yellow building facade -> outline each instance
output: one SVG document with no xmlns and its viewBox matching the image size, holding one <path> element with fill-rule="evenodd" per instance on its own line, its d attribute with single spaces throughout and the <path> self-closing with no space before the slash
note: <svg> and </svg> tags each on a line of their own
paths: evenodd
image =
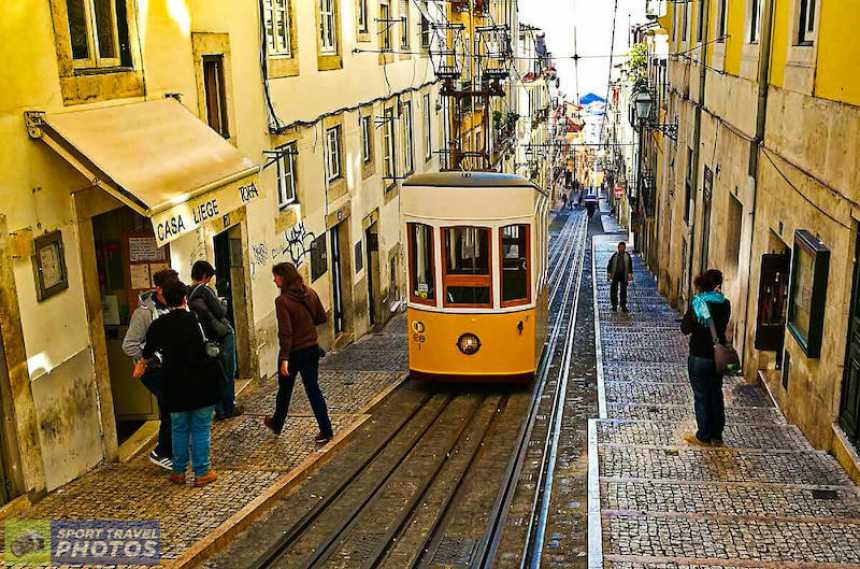
<svg viewBox="0 0 860 569">
<path fill-rule="evenodd" d="M 779 406 L 818 448 L 833 451 L 858 479 L 856 451 L 860 437 L 860 376 L 857 315 L 860 274 L 856 260 L 860 211 L 855 181 L 860 84 L 852 67 L 860 48 L 852 33 L 860 15 L 850 3 L 807 0 L 695 0 L 687 3 L 670 3 L 660 22 L 670 38 L 668 120 L 679 120 L 678 143 L 663 141 L 666 172 L 659 192 L 657 248 L 651 266 L 658 275 L 661 290 L 682 310 L 691 297 L 691 278 L 705 268 L 716 267 L 724 271 L 724 291 L 733 304 L 734 345 L 742 352 L 746 379 L 764 381 Z"/>
<path fill-rule="evenodd" d="M 400 307 L 402 254 L 398 213 L 398 186 L 409 173 L 437 169 L 443 122 L 437 84 L 428 55 L 422 52 L 422 16 L 410 2 L 345 0 L 318 2 L 271 0 L 248 4 L 194 0 L 41 1 L 4 3 L 0 28 L 4 89 L 0 97 L 1 163 L 6 174 L 0 202 L 0 380 L 4 501 L 52 490 L 100 463 L 124 456 L 123 442 L 157 414 L 153 398 L 130 374 L 132 361 L 121 352 L 121 342 L 140 292 L 150 288 L 152 273 L 170 265 L 188 282 L 193 261 L 205 258 L 217 267 L 219 294 L 228 298 L 236 326 L 240 374 L 247 379 L 273 374 L 277 347 L 271 268 L 275 262 L 293 261 L 320 295 L 331 316 L 325 344 L 335 350 L 386 321 Z M 384 53 L 387 33 L 397 38 L 405 54 Z"/>
</svg>

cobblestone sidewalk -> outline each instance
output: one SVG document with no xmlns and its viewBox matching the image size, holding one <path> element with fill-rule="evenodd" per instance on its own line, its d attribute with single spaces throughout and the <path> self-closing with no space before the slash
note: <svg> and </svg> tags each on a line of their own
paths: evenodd
<svg viewBox="0 0 860 569">
<path fill-rule="evenodd" d="M 796 427 L 787 424 L 766 393 L 759 387 L 734 377 L 724 382 L 727 410 L 726 448 L 693 448 L 683 441 L 684 434 L 695 431 L 691 393 L 686 374 L 687 341 L 679 330 L 679 315 L 664 302 L 646 268 L 635 257 L 635 282 L 630 288 L 630 314 L 611 313 L 604 267 L 617 243 L 607 237 L 594 243 L 601 419 L 591 420 L 589 432 L 590 476 L 590 544 L 589 567 L 613 569 L 860 568 L 860 493 L 833 458 L 812 448 Z"/>
<path fill-rule="evenodd" d="M 128 463 L 104 465 L 53 492 L 20 517 L 34 519 L 158 520 L 160 524 L 162 565 L 170 566 L 211 533 L 225 528 L 263 496 L 285 483 L 296 468 L 324 455 L 334 444 L 319 449 L 313 441 L 318 429 L 302 386 L 296 386 L 288 420 L 280 437 L 273 437 L 262 424 L 263 416 L 272 412 L 277 385 L 276 379 L 255 381 L 239 395 L 239 400 L 247 410 L 243 416 L 214 424 L 211 457 L 220 479 L 205 488 L 170 484 L 165 471 L 149 463 L 145 453 Z M 326 397 L 336 433 L 343 433 L 358 426 L 368 415 L 362 414 L 373 400 L 399 383 L 407 368 L 405 317 L 399 316 L 390 322 L 383 333 L 367 336 L 339 353 L 329 355 L 323 360 L 320 378 L 321 387 Z"/>
</svg>

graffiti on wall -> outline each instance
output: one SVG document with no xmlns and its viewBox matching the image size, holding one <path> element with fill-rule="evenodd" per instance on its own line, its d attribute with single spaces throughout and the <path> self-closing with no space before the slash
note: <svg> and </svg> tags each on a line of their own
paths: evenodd
<svg viewBox="0 0 860 569">
<path fill-rule="evenodd" d="M 302 221 L 283 233 L 282 238 L 276 246 L 269 249 L 265 243 L 259 243 L 251 245 L 251 267 L 252 275 L 256 274 L 256 268 L 285 261 L 290 262 L 298 268 L 302 266 L 306 257 L 310 256 L 313 242 L 316 238 L 315 234 L 307 230 Z"/>
</svg>

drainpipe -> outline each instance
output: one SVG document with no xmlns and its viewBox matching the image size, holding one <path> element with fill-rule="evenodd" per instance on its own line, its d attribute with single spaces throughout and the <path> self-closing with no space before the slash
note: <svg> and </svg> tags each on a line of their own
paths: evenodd
<svg viewBox="0 0 860 569">
<path fill-rule="evenodd" d="M 749 280 L 752 272 L 753 262 L 753 243 L 755 232 L 758 181 L 759 157 L 760 148 L 763 144 L 765 131 L 769 89 L 769 79 L 773 38 L 773 19 L 775 0 L 764 0 L 761 19 L 760 47 L 758 73 L 758 93 L 755 136 L 750 146 L 748 173 L 753 179 L 752 194 L 751 199 L 749 253 L 747 279 L 747 300 L 745 314 L 745 326 L 741 349 L 742 358 L 745 353 L 749 332 L 750 302 L 749 295 L 751 291 Z"/>
</svg>

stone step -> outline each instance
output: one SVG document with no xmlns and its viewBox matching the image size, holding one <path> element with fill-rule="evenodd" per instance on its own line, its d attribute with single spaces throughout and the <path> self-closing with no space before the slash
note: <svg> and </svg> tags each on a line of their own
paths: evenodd
<svg viewBox="0 0 860 569">
<path fill-rule="evenodd" d="M 688 514 L 823 518 L 839 518 L 860 520 L 860 492 L 856 487 L 844 486 L 807 486 L 772 484 L 722 483 L 628 481 L 603 480 L 600 484 L 601 506 L 603 510 L 657 513 L 683 513 Z"/>
<path fill-rule="evenodd" d="M 598 441 L 602 444 L 663 447 L 670 446 L 689 446 L 682 438 L 688 433 L 695 432 L 696 428 L 694 421 L 667 424 L 648 421 L 634 421 L 613 419 L 598 421 Z M 728 423 L 725 429 L 723 437 L 726 447 L 733 449 L 759 449 L 809 451 L 814 450 L 796 427 L 789 425 L 749 425 Z"/>
<path fill-rule="evenodd" d="M 660 405 L 617 403 L 608 403 L 607 408 L 607 417 L 612 419 L 646 420 L 661 423 L 676 423 L 685 422 L 693 425 L 695 419 L 692 405 Z M 726 409 L 726 420 L 728 425 L 738 424 L 753 425 L 773 425 L 786 424 L 785 418 L 776 408 L 768 408 L 730 407 Z"/>
<path fill-rule="evenodd" d="M 743 482 L 819 485 L 852 485 L 850 478 L 836 461 L 826 453 L 815 451 L 790 451 L 721 449 L 636 447 L 607 445 L 600 443 L 598 450 L 599 476 L 607 478 L 660 481 Z"/>
<path fill-rule="evenodd" d="M 742 560 L 754 559 L 761 562 L 780 563 L 860 563 L 860 522 L 807 522 L 775 521 L 759 519 L 713 518 L 698 516 L 680 516 L 630 515 L 603 515 L 604 556 L 616 555 L 682 558 L 695 567 L 695 560 Z"/>
<path fill-rule="evenodd" d="M 663 404 L 676 405 L 692 405 L 693 401 L 692 389 L 687 385 L 679 383 L 609 382 L 605 382 L 605 395 L 607 403 L 630 403 L 659 405 Z M 724 382 L 724 398 L 726 407 L 773 407 L 773 402 L 765 391 L 756 385 L 748 384 L 737 378 L 727 378 Z"/>
</svg>

